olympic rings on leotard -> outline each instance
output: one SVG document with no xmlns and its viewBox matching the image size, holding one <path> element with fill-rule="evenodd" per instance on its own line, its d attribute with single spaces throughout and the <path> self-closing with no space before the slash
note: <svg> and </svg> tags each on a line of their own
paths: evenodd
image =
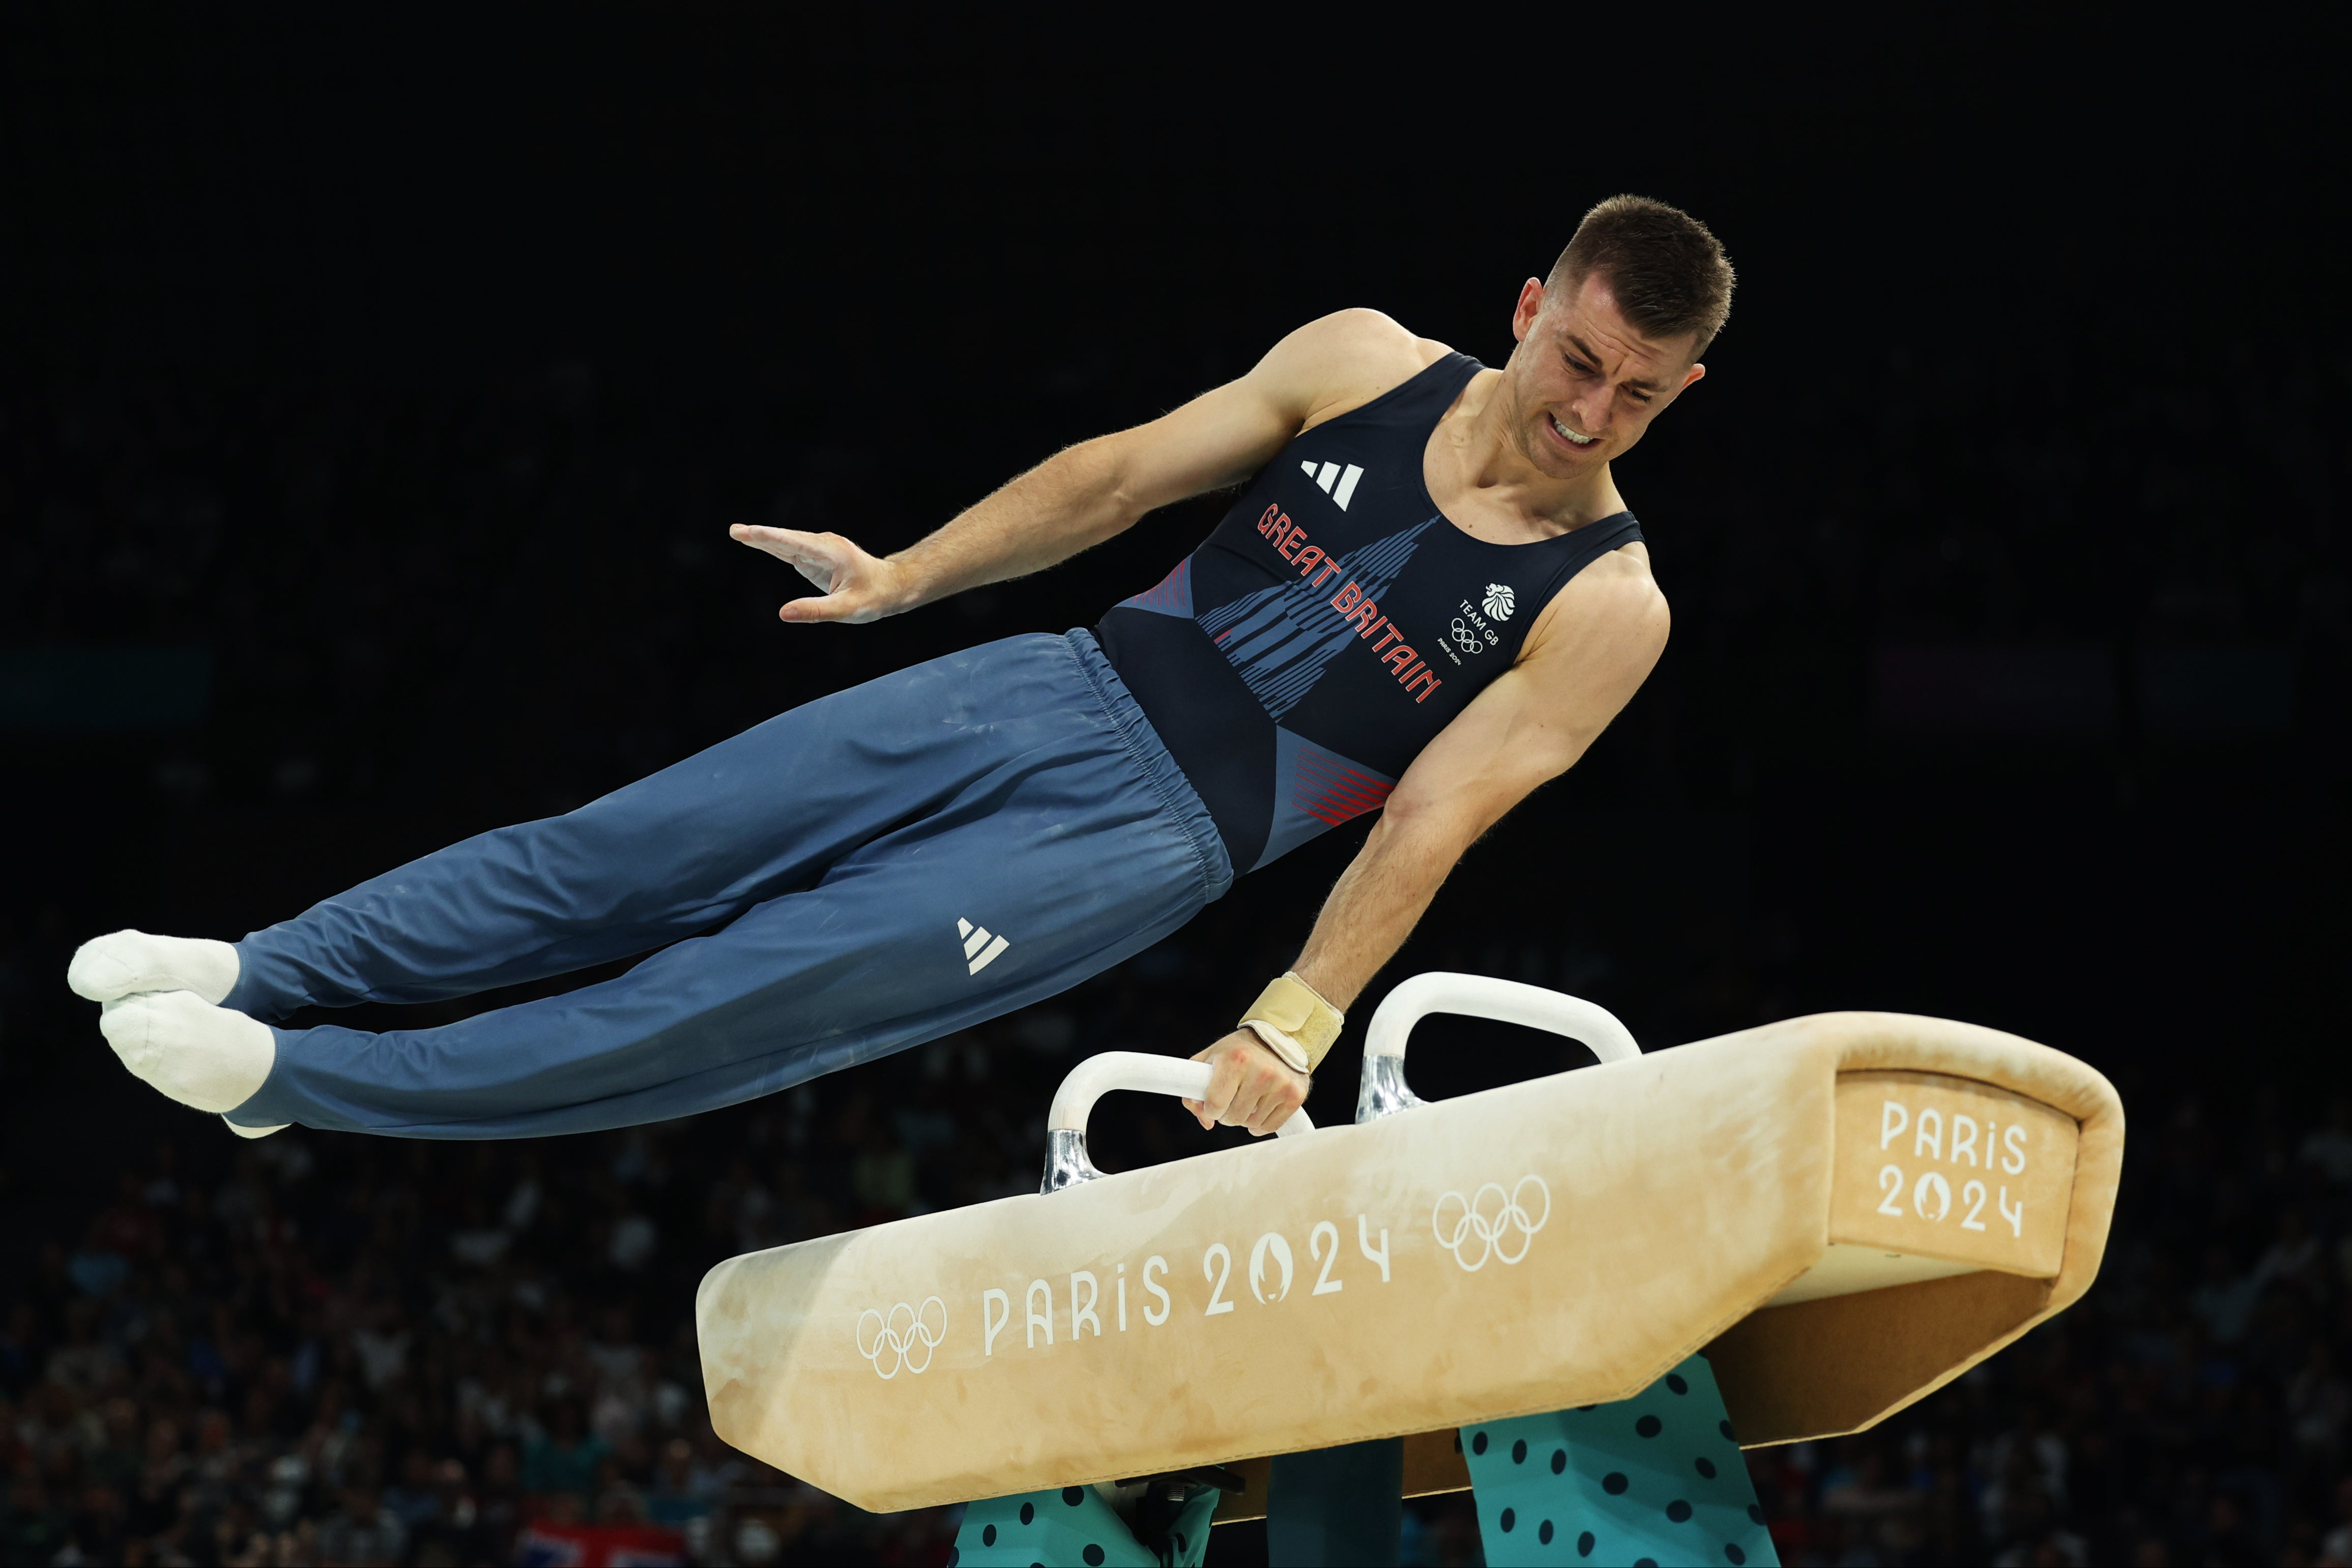
<svg viewBox="0 0 2352 1568">
<path fill-rule="evenodd" d="M 1442 1194 L 1433 1211 L 1433 1226 L 1437 1240 L 1465 1271 L 1477 1271 L 1491 1257 L 1513 1266 L 1526 1256 L 1533 1237 L 1548 1223 L 1550 1203 L 1548 1186 L 1538 1174 L 1525 1175 L 1508 1193 L 1498 1184 L 1487 1183 L 1466 1201 L 1457 1190 Z M 1542 1213 L 1531 1215 L 1523 1201 L 1530 1184 L 1540 1197 Z M 1460 1206 L 1459 1215 L 1450 1224 L 1444 1217 L 1449 1201 Z M 1491 1215 L 1482 1210 L 1487 1194 L 1493 1193 L 1497 1203 Z M 1475 1260 L 1469 1254 L 1475 1243 Z"/>
<path fill-rule="evenodd" d="M 935 1295 L 926 1298 L 918 1308 L 899 1301 L 886 1313 L 870 1308 L 860 1313 L 856 1329 L 858 1349 L 884 1380 L 894 1378 L 901 1369 L 919 1374 L 928 1368 L 937 1345 L 945 1338 L 948 1313 L 941 1299 Z M 869 1346 L 865 1320 L 874 1318 L 877 1325 Z M 931 1326 L 932 1309 L 937 1309 L 937 1327 Z"/>
</svg>

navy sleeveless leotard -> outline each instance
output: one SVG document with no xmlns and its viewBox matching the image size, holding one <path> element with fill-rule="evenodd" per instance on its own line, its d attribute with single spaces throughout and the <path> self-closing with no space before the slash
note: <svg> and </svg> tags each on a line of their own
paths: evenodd
<svg viewBox="0 0 2352 1568">
<path fill-rule="evenodd" d="M 1156 586 L 1114 605 L 1096 629 L 1106 654 L 1206 805 L 1237 870 L 1256 868 L 1351 816 L 1378 808 L 1415 755 L 1518 655 L 1527 629 L 1558 589 L 1598 556 L 1643 536 L 1631 512 L 1621 512 L 1549 540 L 1517 545 L 1492 544 L 1465 532 L 1441 514 L 1423 481 L 1424 449 L 1434 426 L 1482 366 L 1468 355 L 1450 354 L 1381 397 L 1298 436 L 1259 474 L 1210 536 Z"/>
</svg>

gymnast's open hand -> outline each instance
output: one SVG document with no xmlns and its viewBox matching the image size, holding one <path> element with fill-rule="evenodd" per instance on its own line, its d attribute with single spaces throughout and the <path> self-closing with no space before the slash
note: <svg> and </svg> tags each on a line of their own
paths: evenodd
<svg viewBox="0 0 2352 1568">
<path fill-rule="evenodd" d="M 789 601 L 779 609 L 779 617 L 787 622 L 869 622 L 912 606 L 902 567 L 888 560 L 873 557 L 851 541 L 832 532 L 810 532 L 758 525 L 736 524 L 730 529 L 731 538 L 786 562 L 823 592 L 818 595 Z"/>
<path fill-rule="evenodd" d="M 1206 1130 L 1221 1123 L 1245 1126 L 1255 1137 L 1274 1134 L 1303 1103 L 1312 1084 L 1310 1079 L 1286 1065 L 1251 1031 L 1239 1028 L 1192 1058 L 1213 1064 L 1213 1079 L 1206 1101 L 1182 1100 Z"/>
</svg>

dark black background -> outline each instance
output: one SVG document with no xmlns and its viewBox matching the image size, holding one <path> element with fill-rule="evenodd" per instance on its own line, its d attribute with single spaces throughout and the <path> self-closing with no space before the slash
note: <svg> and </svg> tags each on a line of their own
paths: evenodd
<svg viewBox="0 0 2352 1568">
<path fill-rule="evenodd" d="M 25 1247 L 175 1113 L 123 1077 L 61 976 L 75 942 L 122 925 L 229 938 L 461 834 L 570 806 L 808 698 L 982 638 L 1079 624 L 1160 575 L 1215 517 L 1213 500 L 1180 506 L 1058 570 L 866 627 L 782 627 L 784 569 L 727 541 L 730 522 L 776 521 L 897 548 L 1063 444 L 1145 418 L 1239 371 L 1292 325 L 1355 304 L 1499 363 L 1513 298 L 1599 197 L 1633 189 L 1686 206 L 1727 243 L 1741 289 L 1706 377 L 1619 468 L 1676 618 L 1664 662 L 1588 760 L 1474 848 L 1388 975 L 1467 967 L 1581 991 L 1620 1011 L 1651 1047 L 1823 1008 L 1905 1008 L 2003 1026 L 2085 1058 L 2137 1096 L 2272 1084 L 2294 1100 L 2342 1088 L 2347 605 L 2343 425 L 2352 401 L 2340 233 L 2347 167 L 2330 32 L 2299 13 L 2233 12 L 2188 31 L 1997 11 L 1867 26 L 1698 18 L 1662 26 L 1551 10 L 1322 18 L 905 13 L 828 30 L 742 10 L 10 13 L 0 60 L 0 653 L 135 647 L 212 674 L 193 723 L 25 714 L 0 733 L 0 1092 L 6 1100 L 7 1246 Z M 1179 1049 L 1207 1041 L 1294 952 L 1360 826 L 1260 874 L 1112 984 Z M 1888 706 L 1873 672 L 1908 649 L 2088 653 L 2114 688 L 2113 721 L 2042 726 Z M 2183 649 L 2292 669 L 2284 713 L 2180 727 L 2150 719 L 2142 672 Z M 1554 1048 L 1465 1026 L 1415 1060 L 1433 1093 L 1537 1071 Z"/>
</svg>

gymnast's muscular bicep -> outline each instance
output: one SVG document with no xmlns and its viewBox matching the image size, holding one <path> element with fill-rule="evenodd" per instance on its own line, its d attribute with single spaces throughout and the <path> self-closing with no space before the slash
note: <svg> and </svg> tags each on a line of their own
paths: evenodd
<svg viewBox="0 0 2352 1568">
<path fill-rule="evenodd" d="M 1484 690 L 1416 758 L 1387 801 L 1384 816 L 1391 831 L 1428 831 L 1460 853 L 1537 787 L 1572 766 L 1636 692 L 1662 654 L 1669 629 L 1668 606 L 1645 571 L 1602 571 L 1575 581 L 1558 596 L 1540 646 Z"/>
<path fill-rule="evenodd" d="M 1265 466 L 1299 431 L 1338 409 L 1354 406 L 1408 379 L 1444 353 L 1444 346 L 1416 338 L 1387 316 L 1369 310 L 1349 310 L 1311 321 L 1285 337 L 1246 374 L 1202 395 L 1154 421 L 1100 439 L 1117 467 L 1120 489 L 1133 515 L 1244 480 Z"/>
</svg>

